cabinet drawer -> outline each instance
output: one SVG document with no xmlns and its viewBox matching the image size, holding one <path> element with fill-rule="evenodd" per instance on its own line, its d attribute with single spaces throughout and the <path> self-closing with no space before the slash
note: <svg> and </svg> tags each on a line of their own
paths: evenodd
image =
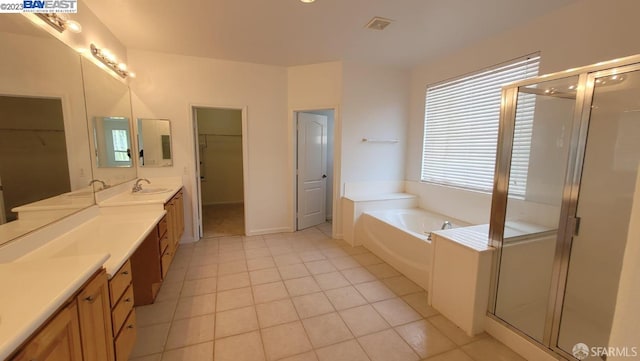
<svg viewBox="0 0 640 361">
<path fill-rule="evenodd" d="M 160 240 L 159 242 L 159 246 L 160 254 L 164 254 L 167 250 L 169 243 L 168 235 L 166 233 Z"/>
<path fill-rule="evenodd" d="M 135 310 L 132 310 L 125 322 L 123 327 L 119 334 L 116 338 L 115 343 L 115 347 L 116 361 L 127 361 L 133 349 L 136 340 L 137 328 L 135 314 Z"/>
<path fill-rule="evenodd" d="M 127 317 L 132 309 L 134 304 L 134 297 L 133 286 L 129 286 L 122 297 L 113 309 L 111 313 L 113 329 L 113 334 L 117 335 L 120 330 L 125 322 Z"/>
<path fill-rule="evenodd" d="M 167 219 L 166 215 L 165 215 L 158 224 L 157 229 L 158 233 L 158 237 L 161 238 L 166 234 L 167 228 Z"/>
<path fill-rule="evenodd" d="M 109 281 L 110 300 L 112 306 L 115 305 L 132 281 L 131 269 L 131 265 L 129 260 L 128 260 Z"/>
</svg>

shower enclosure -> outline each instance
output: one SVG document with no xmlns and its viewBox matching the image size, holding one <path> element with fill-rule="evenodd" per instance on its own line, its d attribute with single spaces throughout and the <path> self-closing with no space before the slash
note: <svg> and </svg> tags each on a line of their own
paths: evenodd
<svg viewBox="0 0 640 361">
<path fill-rule="evenodd" d="M 491 243 L 498 250 L 494 265 L 493 292 L 489 312 L 491 316 L 548 351 L 571 360 L 606 360 L 614 347 L 617 356 L 634 356 L 640 359 L 639 314 L 637 300 L 640 290 L 638 271 L 640 240 L 640 180 L 638 171 L 640 160 L 640 55 L 518 82 L 504 88 L 490 230 Z"/>
</svg>

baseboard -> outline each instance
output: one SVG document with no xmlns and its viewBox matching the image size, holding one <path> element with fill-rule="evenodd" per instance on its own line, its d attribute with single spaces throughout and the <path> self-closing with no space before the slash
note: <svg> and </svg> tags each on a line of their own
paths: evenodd
<svg viewBox="0 0 640 361">
<path fill-rule="evenodd" d="M 283 233 L 288 232 L 286 233 L 294 232 L 294 230 L 290 227 L 276 227 L 274 228 L 267 228 L 263 229 L 251 230 L 247 231 L 247 236 L 252 236 L 269 234 L 278 233 Z"/>
<path fill-rule="evenodd" d="M 214 205 L 227 205 L 238 204 L 242 204 L 245 202 L 242 200 L 238 200 L 240 201 L 233 201 L 215 202 L 211 202 L 203 203 L 203 206 Z"/>
</svg>

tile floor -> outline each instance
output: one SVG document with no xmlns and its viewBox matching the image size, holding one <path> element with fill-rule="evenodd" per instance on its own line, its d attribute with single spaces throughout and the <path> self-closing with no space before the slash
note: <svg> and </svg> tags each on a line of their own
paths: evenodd
<svg viewBox="0 0 640 361">
<path fill-rule="evenodd" d="M 130 361 L 276 361 L 401 361 L 418 360 L 441 361 L 520 361 L 525 360 L 486 334 L 471 338 L 427 304 L 424 291 L 363 247 L 352 248 L 343 242 L 329 239 L 330 225 L 325 225 L 295 233 L 250 237 L 228 237 L 204 239 L 195 244 L 181 246 L 155 304 L 137 308 L 138 340 Z"/>
<path fill-rule="evenodd" d="M 204 238 L 242 235 L 245 233 L 244 216 L 244 205 L 240 203 L 241 204 L 230 204 L 208 205 L 203 205 L 203 230 Z"/>
</svg>

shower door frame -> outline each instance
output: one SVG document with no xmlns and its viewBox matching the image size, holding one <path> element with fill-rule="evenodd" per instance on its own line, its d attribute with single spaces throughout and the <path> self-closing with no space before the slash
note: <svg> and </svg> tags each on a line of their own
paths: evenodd
<svg viewBox="0 0 640 361">
<path fill-rule="evenodd" d="M 489 233 L 489 244 L 496 248 L 492 266 L 491 289 L 487 316 L 528 340 L 551 355 L 559 355 L 570 360 L 576 360 L 573 356 L 560 348 L 558 344 L 560 329 L 560 322 L 562 314 L 572 242 L 578 223 L 576 216 L 584 158 L 596 78 L 640 70 L 640 54 L 541 76 L 512 83 L 503 87 L 494 182 Z M 571 133 L 569 154 L 563 191 L 556 248 L 552 269 L 552 276 L 549 299 L 546 312 L 544 334 L 542 343 L 495 315 L 501 256 L 502 256 L 503 234 L 506 218 L 509 182 L 518 92 L 519 88 L 553 80 L 568 78 L 573 76 L 579 76 Z"/>
</svg>

